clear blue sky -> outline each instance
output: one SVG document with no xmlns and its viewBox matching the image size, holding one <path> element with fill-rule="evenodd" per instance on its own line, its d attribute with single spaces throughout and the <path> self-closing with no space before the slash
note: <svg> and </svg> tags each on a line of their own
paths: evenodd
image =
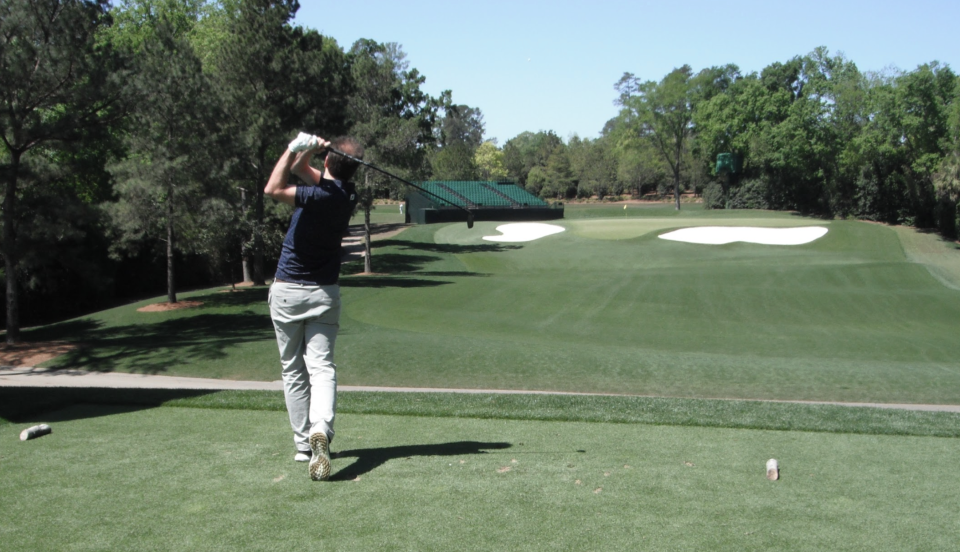
<svg viewBox="0 0 960 552">
<path fill-rule="evenodd" d="M 552 130 L 565 140 L 575 134 L 585 138 L 596 138 L 607 120 L 616 115 L 614 83 L 627 71 L 645 80 L 659 80 L 674 68 L 688 63 L 695 71 L 714 65 L 737 64 L 744 73 L 763 70 L 769 64 L 809 53 L 818 46 L 826 46 L 832 54 L 842 52 L 863 71 L 879 71 L 889 68 L 908 70 L 937 59 L 960 73 L 960 42 L 955 35 L 960 18 L 960 0 L 808 0 L 804 2 L 731 0 L 643 1 L 489 1 L 464 3 L 447 0 L 360 0 L 334 1 L 302 0 L 296 23 L 334 38 L 346 50 L 360 37 L 401 44 L 410 64 L 427 78 L 423 89 L 433 96 L 449 88 L 456 103 L 481 108 L 486 126 L 486 138 L 497 138 L 500 145 L 523 131 Z"/>
</svg>

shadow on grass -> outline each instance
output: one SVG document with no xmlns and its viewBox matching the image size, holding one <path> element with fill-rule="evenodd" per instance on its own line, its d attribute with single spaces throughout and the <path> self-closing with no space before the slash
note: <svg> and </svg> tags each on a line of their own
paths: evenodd
<svg viewBox="0 0 960 552">
<path fill-rule="evenodd" d="M 262 305 L 266 305 L 268 295 L 269 291 L 269 287 L 241 287 L 234 291 L 229 289 L 220 292 L 208 294 L 198 299 L 203 302 L 199 309 L 224 308 L 238 308 Z"/>
<path fill-rule="evenodd" d="M 404 459 L 409 459 L 416 456 L 453 456 L 487 454 L 487 449 L 504 449 L 512 447 L 510 443 L 500 442 L 490 443 L 470 441 L 461 441 L 448 443 L 424 445 L 414 445 L 341 451 L 330 455 L 334 459 L 354 457 L 358 459 L 354 463 L 331 476 L 330 481 L 349 481 L 370 472 L 391 460 Z"/>
<path fill-rule="evenodd" d="M 407 274 L 419 276 L 454 276 L 458 277 L 473 276 L 488 276 L 484 274 L 463 271 L 423 271 L 432 263 L 443 261 L 442 257 L 428 254 L 433 253 L 451 255 L 471 253 L 493 253 L 523 248 L 520 246 L 494 244 L 465 245 L 459 244 L 436 244 L 399 240 L 384 240 L 377 243 L 377 248 L 392 247 L 403 249 L 406 253 L 377 253 L 372 256 L 373 272 L 398 275 Z M 344 265 L 344 273 L 363 270 L 363 262 L 355 261 Z M 439 284 L 428 280 L 415 280 L 414 282 L 427 286 Z M 414 287 L 415 284 L 408 283 L 405 287 Z"/>
<path fill-rule="evenodd" d="M 134 373 L 157 374 L 165 372 L 170 365 L 227 358 L 227 349 L 247 342 L 274 339 L 274 331 L 269 316 L 251 312 L 226 314 L 209 313 L 173 318 L 154 323 L 107 326 L 94 320 L 84 319 L 45 327 L 29 333 L 28 339 L 37 341 L 64 340 L 81 344 L 81 348 L 57 357 L 51 369 L 81 369 L 100 372 L 113 372 L 121 366 Z"/>
<path fill-rule="evenodd" d="M 344 277 L 340 279 L 340 287 L 367 288 L 385 288 L 389 287 L 400 288 L 413 288 L 436 287 L 453 283 L 443 281 L 391 276 L 350 275 L 353 277 Z"/>
<path fill-rule="evenodd" d="M 24 423 L 37 422 L 52 423 L 97 417 L 148 409 L 158 407 L 169 401 L 202 396 L 218 392 L 210 390 L 167 389 L 66 388 L 32 387 L 0 387 L 0 417 L 12 423 Z"/>
<path fill-rule="evenodd" d="M 419 242 L 403 240 L 384 240 L 377 243 L 379 247 L 397 247 L 409 250 L 448 254 L 487 253 L 496 253 L 511 250 L 522 249 L 523 246 L 516 245 L 488 244 L 442 244 Z"/>
<path fill-rule="evenodd" d="M 372 258 L 373 272 L 379 273 L 400 274 L 406 274 L 417 273 L 431 263 L 442 261 L 442 257 L 436 256 L 393 253 L 381 253 L 374 254 Z M 356 266 L 351 263 L 351 268 L 355 267 L 362 270 L 364 265 L 363 262 L 357 262 Z"/>
</svg>

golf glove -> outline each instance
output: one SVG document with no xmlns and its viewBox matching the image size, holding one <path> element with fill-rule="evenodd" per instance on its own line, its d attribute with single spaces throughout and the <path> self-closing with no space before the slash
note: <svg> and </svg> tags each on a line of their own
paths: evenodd
<svg viewBox="0 0 960 552">
<path fill-rule="evenodd" d="M 298 153 L 319 146 L 320 144 L 319 138 L 313 135 L 301 132 L 294 140 L 290 142 L 288 149 L 294 153 Z"/>
</svg>

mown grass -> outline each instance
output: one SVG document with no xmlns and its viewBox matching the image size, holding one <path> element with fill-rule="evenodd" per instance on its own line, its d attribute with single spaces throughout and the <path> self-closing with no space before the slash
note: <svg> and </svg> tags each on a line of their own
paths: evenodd
<svg viewBox="0 0 960 552">
<path fill-rule="evenodd" d="M 952 413 L 815 404 L 654 398 L 650 397 L 565 395 L 364 392 L 341 392 L 337 411 L 343 414 L 372 414 L 396 416 L 636 424 L 879 435 L 960 437 L 960 414 Z M 0 422 L 32 419 L 47 412 L 79 404 L 145 407 L 165 406 L 214 409 L 286 412 L 282 393 L 269 391 L 227 391 L 46 388 L 0 388 Z"/>
<path fill-rule="evenodd" d="M 331 482 L 311 483 L 304 465 L 294 463 L 286 415 L 280 410 L 73 405 L 22 422 L 46 421 L 55 427 L 52 435 L 22 443 L 15 438 L 20 426 L 0 425 L 0 550 L 278 550 L 301 549 L 372 550 L 949 550 L 960 536 L 950 478 L 957 439 L 713 428 L 625 423 L 517 420 L 340 413 Z M 763 472 L 767 458 L 780 460 L 782 480 L 769 482 Z"/>
<path fill-rule="evenodd" d="M 668 206 L 629 207 L 623 221 L 615 216 L 618 210 L 599 205 L 568 210 L 564 233 L 520 245 L 485 241 L 499 223 L 479 222 L 472 231 L 461 224 L 414 227 L 376 246 L 373 276 L 349 275 L 362 268 L 351 265 L 342 281 L 345 306 L 336 356 L 341 384 L 494 389 L 577 391 L 675 397 L 960 404 L 960 342 L 954 338 L 960 310 L 957 292 L 932 273 L 949 274 L 959 251 L 946 244 L 924 243 L 923 256 L 888 227 L 852 221 L 822 221 L 781 213 L 704 211 L 689 207 L 678 213 Z M 136 313 L 137 304 L 25 333 L 28 339 L 66 339 L 85 343 L 87 348 L 55 361 L 56 366 L 239 379 L 277 380 L 276 348 L 266 307 L 266 287 L 234 293 L 200 292 L 183 297 L 203 299 L 203 308 L 165 313 Z M 826 225 L 828 235 L 804 246 L 767 246 L 739 243 L 722 246 L 702 246 L 659 240 L 661 231 L 684 226 L 746 223 L 769 226 Z M 603 211 L 608 216 L 580 216 Z"/>
<path fill-rule="evenodd" d="M 679 215 L 665 205 L 625 211 L 626 224 L 601 205 L 568 210 L 567 233 L 529 244 L 507 247 L 478 239 L 494 233 L 494 223 L 477 223 L 478 236 L 459 225 L 410 229 L 375 251 L 384 277 L 349 276 L 344 281 L 346 311 L 337 352 L 341 384 L 407 385 L 605 391 L 619 396 L 341 392 L 331 482 L 311 483 L 302 464 L 296 464 L 280 392 L 228 391 L 0 388 L 0 550 L 785 550 L 950 550 L 960 537 L 951 482 L 960 424 L 959 414 L 716 399 L 710 397 L 936 402 L 957 401 L 956 291 L 949 286 L 955 248 L 874 225 L 757 213 L 757 225 L 829 224 L 828 238 L 800 248 L 768 248 L 738 244 L 711 249 L 661 243 L 659 230 L 693 224 L 740 224 L 754 213 L 709 213 L 686 207 Z M 278 379 L 275 347 L 262 288 L 233 293 L 203 292 L 183 296 L 205 301 L 200 309 L 167 313 L 136 313 L 135 305 L 28 332 L 32 339 L 76 339 L 87 348 L 60 361 L 60 366 L 233 378 Z M 23 426 L 50 422 L 54 434 L 24 443 L 16 438 Z M 768 458 L 780 460 L 782 480 L 763 478 Z"/>
</svg>

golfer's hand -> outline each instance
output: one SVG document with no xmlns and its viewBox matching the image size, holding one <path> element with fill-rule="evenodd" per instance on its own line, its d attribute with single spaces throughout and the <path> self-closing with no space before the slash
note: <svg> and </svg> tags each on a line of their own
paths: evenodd
<svg viewBox="0 0 960 552">
<path fill-rule="evenodd" d="M 310 150 L 321 150 L 325 149 L 329 146 L 330 142 L 324 140 L 320 137 L 301 132 L 288 146 L 289 150 L 294 153 L 298 153 Z"/>
<path fill-rule="evenodd" d="M 316 145 L 312 148 L 317 154 L 326 150 L 330 147 L 331 142 L 324 139 L 318 136 L 313 136 L 316 140 Z"/>
</svg>

